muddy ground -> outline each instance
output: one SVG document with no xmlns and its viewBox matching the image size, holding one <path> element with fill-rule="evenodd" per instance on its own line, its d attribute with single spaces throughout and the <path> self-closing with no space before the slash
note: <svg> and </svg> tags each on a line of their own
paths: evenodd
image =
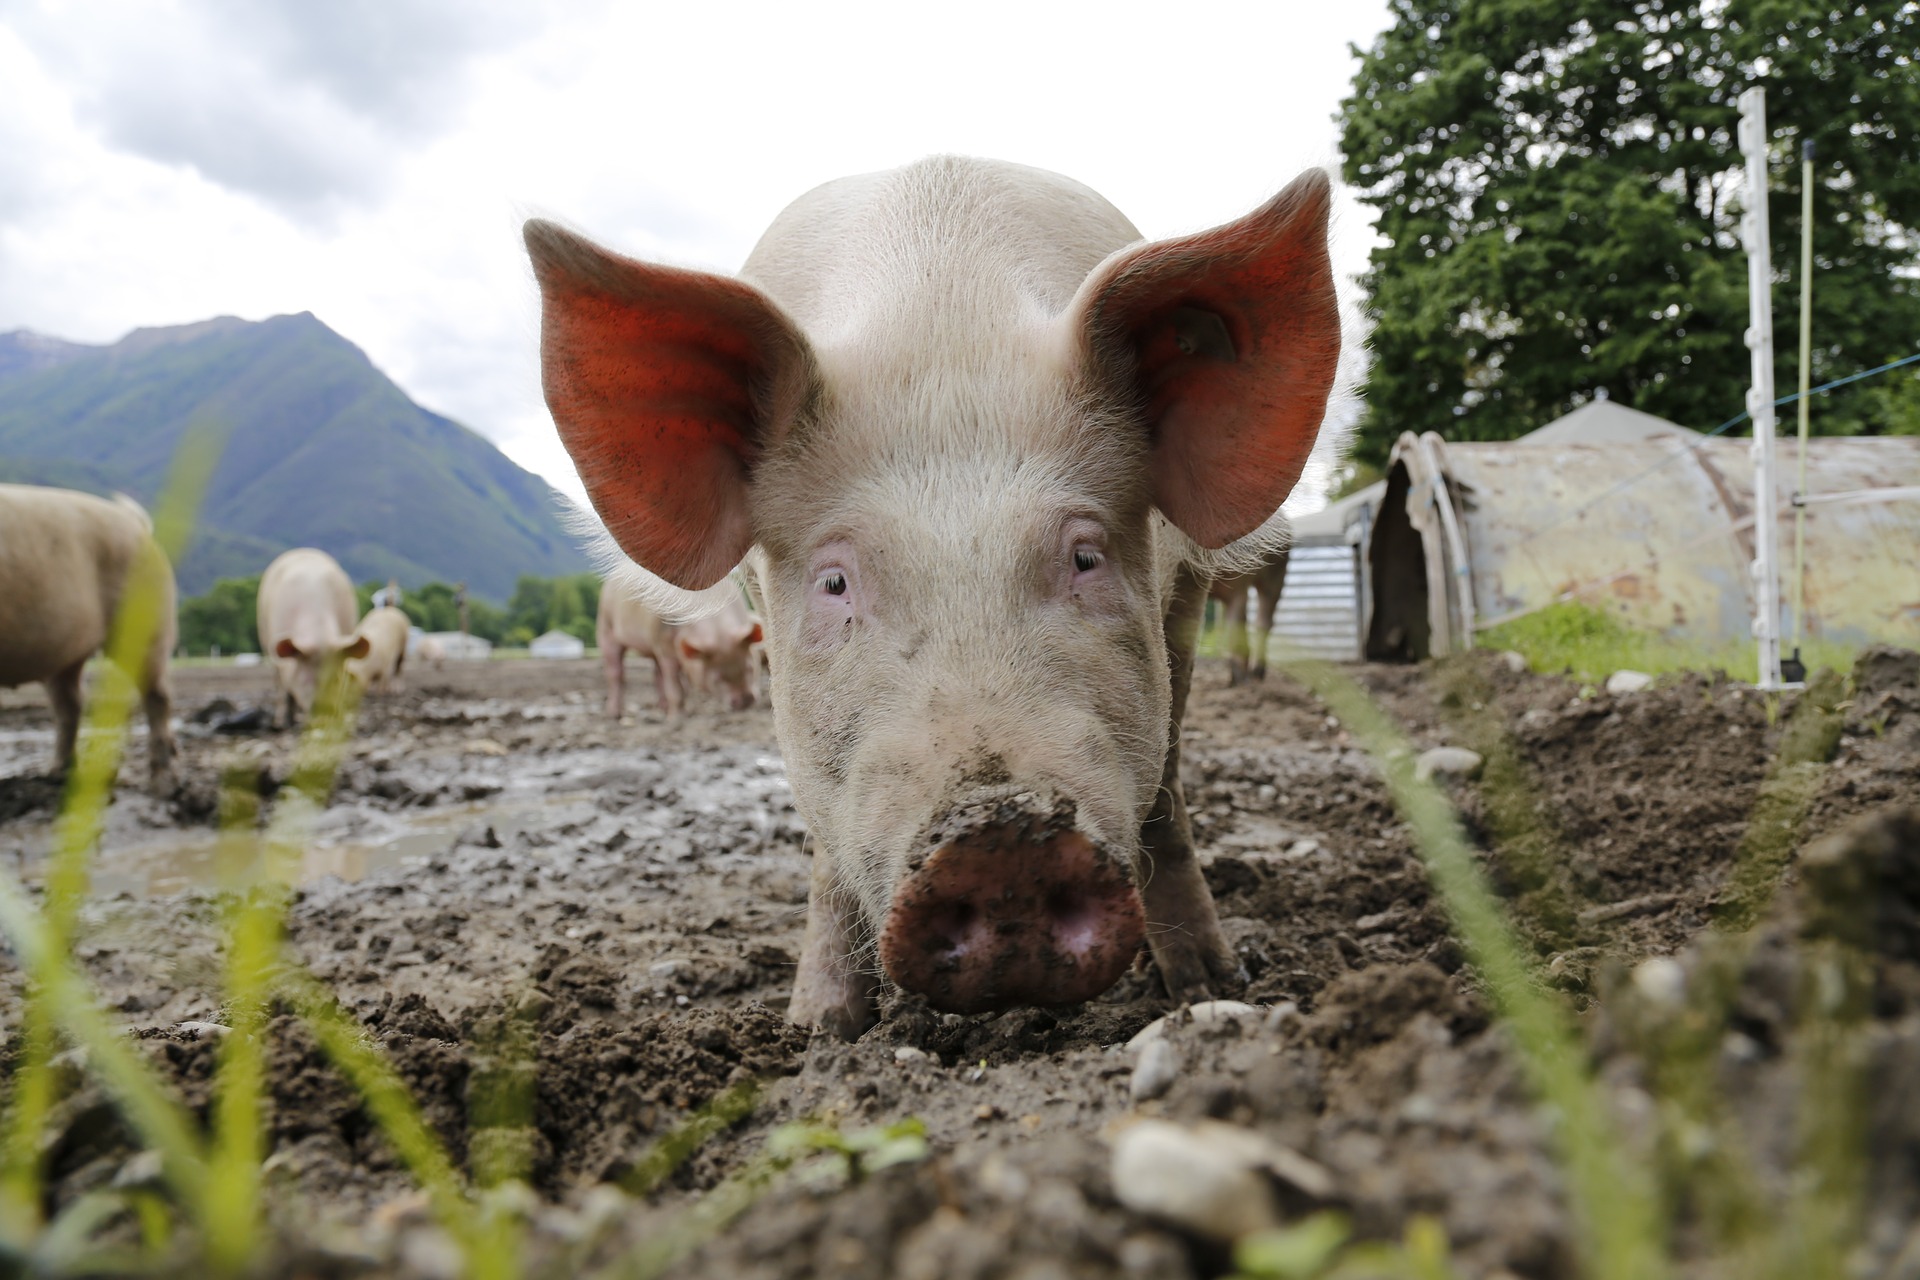
<svg viewBox="0 0 1920 1280">
<path fill-rule="evenodd" d="M 956 1019 L 901 1000 L 855 1045 L 808 1038 L 781 1019 L 801 935 L 809 857 L 765 710 L 605 722 L 595 664 L 497 661 L 416 673 L 406 693 L 368 700 L 332 804 L 320 818 L 290 925 L 293 950 L 374 1031 L 459 1159 L 510 1148 L 531 1161 L 530 1258 L 549 1275 L 572 1275 L 698 1225 L 687 1206 L 756 1165 L 777 1126 L 811 1116 L 850 1132 L 911 1117 L 924 1122 L 932 1156 L 850 1180 L 836 1164 L 773 1179 L 741 1217 L 677 1264 L 683 1276 L 1205 1276 L 1228 1266 L 1218 1241 L 1121 1206 L 1111 1175 L 1111 1138 L 1136 1115 L 1238 1126 L 1318 1164 L 1326 1185 L 1282 1187 L 1287 1210 L 1332 1204 L 1366 1237 L 1396 1238 L 1414 1214 L 1440 1217 L 1463 1275 L 1571 1276 L 1574 1238 L 1546 1129 L 1375 770 L 1326 707 L 1286 676 L 1229 689 L 1224 665 L 1202 664 L 1186 735 L 1188 799 L 1226 929 L 1247 964 L 1252 1017 L 1170 1027 L 1172 1080 L 1136 1100 L 1129 1038 L 1172 1008 L 1145 967 L 1087 1006 Z M 1647 1136 L 1660 1001 L 1720 973 L 1737 1015 L 1701 1061 L 1765 1185 L 1782 1180 L 1794 1148 L 1797 958 L 1823 908 L 1797 896 L 1808 849 L 1843 863 L 1865 844 L 1820 844 L 1863 816 L 1920 804 L 1920 657 L 1891 653 L 1825 694 L 1768 698 L 1730 681 L 1680 677 L 1627 697 L 1515 670 L 1495 654 L 1437 666 L 1353 668 L 1420 747 L 1466 744 L 1487 757 L 1479 778 L 1454 784 L 1461 811 L 1549 984 L 1576 1010 L 1627 1131 Z M 291 734 L 214 732 L 220 717 L 265 700 L 265 671 L 202 667 L 177 673 L 184 787 L 164 802 L 144 795 L 132 762 L 115 796 L 78 947 L 90 978 L 197 1108 L 208 1098 L 219 1021 L 219 781 L 236 778 L 270 812 L 294 744 Z M 286 1265 L 312 1274 L 442 1274 L 448 1255 L 386 1143 L 297 1022 L 273 1023 L 272 1207 Z M 1885 928 L 1852 941 L 1871 957 L 1874 1105 L 1868 1202 L 1858 1255 L 1867 1274 L 1920 1275 L 1920 858 L 1920 836 L 1883 830 Z M 36 692 L 0 693 L 0 864 L 33 883 L 41 869 L 57 792 L 43 778 L 51 722 Z M 55 1206 L 128 1174 L 137 1149 L 85 1077 L 70 1072 L 49 1157 Z M 645 1174 L 652 1145 L 731 1085 L 761 1081 L 759 1104 L 636 1202 L 607 1189 Z M 530 1124 L 491 1115 L 505 1079 L 531 1092 Z M 0 959 L 0 1019 L 17 1026 L 19 973 Z M 1737 955 L 1713 949 L 1734 916 L 1762 922 Z M 1681 1198 L 1681 1240 L 1709 1215 Z M 518 1032 L 532 1046 L 531 1078 L 508 1049 Z"/>
</svg>

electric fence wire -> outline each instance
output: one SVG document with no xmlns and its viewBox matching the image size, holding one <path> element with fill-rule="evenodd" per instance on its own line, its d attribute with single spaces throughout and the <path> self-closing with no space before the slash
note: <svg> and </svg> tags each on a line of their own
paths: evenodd
<svg viewBox="0 0 1920 1280">
<path fill-rule="evenodd" d="M 1750 411 L 1744 411 L 1704 434 L 1700 440 L 1692 443 L 1645 470 L 1625 479 L 1518 540 L 1515 546 L 1522 546 L 1575 518 L 1616 494 L 1625 490 L 1700 448 L 1709 440 L 1719 436 L 1750 418 Z M 1805 394 L 1809 397 L 1920 361 L 1920 352 L 1900 359 L 1810 388 Z M 1802 394 L 1797 392 L 1775 399 L 1773 404 L 1776 408 L 1797 402 Z"/>
</svg>

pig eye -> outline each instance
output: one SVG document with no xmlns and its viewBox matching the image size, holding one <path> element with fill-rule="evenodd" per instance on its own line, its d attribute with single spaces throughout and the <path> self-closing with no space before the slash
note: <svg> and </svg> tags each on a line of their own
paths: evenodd
<svg viewBox="0 0 1920 1280">
<path fill-rule="evenodd" d="M 836 597 L 843 596 L 847 590 L 847 580 L 844 572 L 837 570 L 830 570 L 820 576 L 816 585 L 827 594 Z"/>
<path fill-rule="evenodd" d="M 1102 560 L 1100 553 L 1088 547 L 1077 547 L 1073 553 L 1073 560 L 1075 571 L 1082 573 L 1091 572 L 1099 566 Z"/>
</svg>

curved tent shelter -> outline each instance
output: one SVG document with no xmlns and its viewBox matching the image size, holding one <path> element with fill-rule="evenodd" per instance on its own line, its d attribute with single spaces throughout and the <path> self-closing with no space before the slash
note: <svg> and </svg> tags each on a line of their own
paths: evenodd
<svg viewBox="0 0 1920 1280">
<path fill-rule="evenodd" d="M 1612 611 L 1630 624 L 1712 644 L 1749 637 L 1753 613 L 1753 470 L 1750 441 L 1712 438 L 1604 400 L 1587 405 L 1519 440 L 1493 443 L 1445 442 L 1436 434 L 1402 434 L 1390 457 L 1385 493 L 1368 548 L 1373 600 L 1365 654 L 1378 660 L 1437 656 L 1472 646 L 1475 632 L 1561 600 L 1578 600 Z M 1920 645 L 1920 437 L 1813 438 L 1808 444 L 1805 634 L 1816 638 Z M 1791 602 L 1793 500 L 1798 444 L 1783 437 L 1777 449 L 1783 597 Z"/>
</svg>

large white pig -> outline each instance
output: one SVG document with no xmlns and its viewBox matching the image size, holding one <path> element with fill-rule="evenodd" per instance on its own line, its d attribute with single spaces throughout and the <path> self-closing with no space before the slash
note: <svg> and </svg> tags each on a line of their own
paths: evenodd
<svg viewBox="0 0 1920 1280">
<path fill-rule="evenodd" d="M 708 694 L 725 698 L 735 711 L 753 706 L 759 666 L 753 647 L 763 641 L 762 627 L 735 594 L 718 612 L 682 626 L 666 621 L 657 609 L 639 597 L 621 575 L 613 575 L 602 584 L 596 628 L 608 689 L 606 711 L 616 722 L 624 715 L 625 655 L 629 651 L 654 661 L 656 690 L 662 711 L 672 717 L 682 713 L 686 683 L 690 682 Z"/>
<path fill-rule="evenodd" d="M 279 555 L 262 575 L 257 604 L 257 620 L 261 651 L 273 662 L 276 676 L 275 723 L 281 727 L 309 712 L 322 682 L 333 677 L 345 660 L 366 658 L 371 646 L 367 637 L 355 634 L 357 608 L 353 588 L 345 572 L 331 556 L 315 548 L 297 548 Z"/>
<path fill-rule="evenodd" d="M 347 659 L 347 672 L 362 689 L 384 693 L 393 691 L 404 666 L 412 623 L 405 611 L 390 605 L 372 608 L 355 627 L 355 635 L 366 640 L 369 647 L 364 657 Z"/>
<path fill-rule="evenodd" d="M 0 688 L 39 680 L 46 689 L 56 725 L 55 768 L 64 773 L 73 761 L 80 718 L 83 670 L 87 659 L 107 643 L 110 627 L 136 575 L 145 575 L 155 613 L 154 632 L 131 675 L 141 689 L 149 731 L 149 782 L 157 795 L 173 790 L 176 746 L 170 723 L 171 705 L 167 660 L 175 641 L 175 586 L 171 568 L 152 538 L 152 524 L 144 511 L 129 498 L 104 499 L 64 489 L 0 484 Z"/>
<path fill-rule="evenodd" d="M 1244 219 L 1192 236 L 1150 244 L 1096 192 L 1055 174 L 989 161 L 939 157 L 903 169 L 829 182 L 787 207 L 734 279 L 628 260 L 546 221 L 529 222 L 525 236 L 543 298 L 542 366 L 547 402 L 596 509 L 623 553 L 674 588 L 705 590 L 752 553 L 773 673 L 772 703 L 796 803 L 815 840 L 809 921 L 789 1016 L 851 1037 L 874 1020 L 880 974 L 949 1012 L 1084 1001 L 1101 993 L 1149 946 L 1169 994 L 1191 1000 L 1244 981 L 1194 856 L 1179 780 L 1177 730 L 1190 682 L 1192 644 L 1217 550 L 1284 526 L 1269 520 L 1295 483 L 1319 430 L 1340 356 L 1340 319 L 1326 244 L 1329 181 L 1312 171 Z"/>
</svg>

